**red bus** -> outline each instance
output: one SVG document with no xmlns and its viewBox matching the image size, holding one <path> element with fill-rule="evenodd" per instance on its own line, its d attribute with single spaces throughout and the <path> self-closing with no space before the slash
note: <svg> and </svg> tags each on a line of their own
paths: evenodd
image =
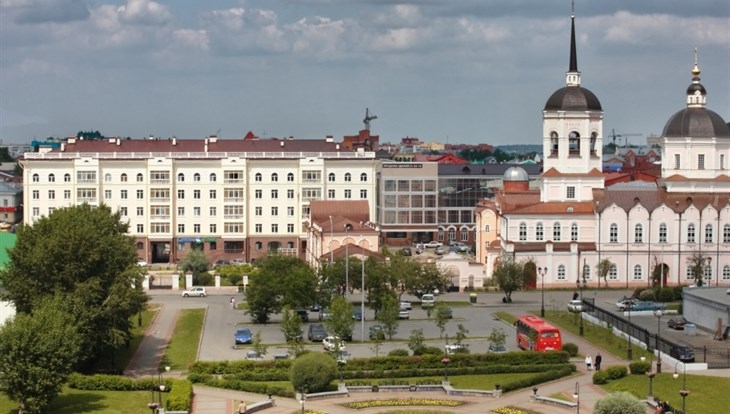
<svg viewBox="0 0 730 414">
<path fill-rule="evenodd" d="M 539 351 L 561 350 L 562 346 L 560 330 L 537 316 L 526 315 L 521 317 L 515 322 L 516 332 L 516 342 L 518 347 L 526 350 Z"/>
</svg>

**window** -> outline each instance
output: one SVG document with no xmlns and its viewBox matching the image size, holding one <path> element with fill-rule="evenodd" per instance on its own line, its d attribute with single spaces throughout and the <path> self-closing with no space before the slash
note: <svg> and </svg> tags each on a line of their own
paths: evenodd
<svg viewBox="0 0 730 414">
<path fill-rule="evenodd" d="M 199 199 L 201 198 L 201 194 L 200 190 L 193 190 L 193 198 L 195 199 Z"/>
<path fill-rule="evenodd" d="M 526 241 L 527 239 L 527 226 L 525 222 L 519 224 L 519 240 L 522 241 Z"/>
<path fill-rule="evenodd" d="M 453 229 L 449 229 L 448 234 L 448 238 L 449 242 L 451 242 L 455 241 L 456 237 L 456 231 Z"/>
<path fill-rule="evenodd" d="M 55 190 L 49 190 L 48 193 L 48 199 L 51 200 L 55 199 Z M 109 192 L 109 195 L 111 195 L 111 190 L 105 190 Z"/>
<path fill-rule="evenodd" d="M 68 200 L 69 199 L 71 198 L 71 191 L 69 190 L 64 190 L 64 199 Z"/>
<path fill-rule="evenodd" d="M 112 198 L 112 190 L 105 190 L 104 193 L 104 197 L 107 201 L 108 200 Z"/>
<path fill-rule="evenodd" d="M 287 182 L 293 182 L 294 180 L 294 174 L 292 173 L 288 173 L 287 176 Z"/>
<path fill-rule="evenodd" d="M 210 223 L 209 228 L 210 233 L 215 234 L 217 231 L 217 225 L 215 224 L 211 224 Z"/>
<path fill-rule="evenodd" d="M 255 216 L 262 216 L 262 207 L 258 206 L 256 207 L 255 208 Z"/>
<path fill-rule="evenodd" d="M 287 224 L 287 232 L 290 233 L 294 233 L 294 224 Z"/>
<path fill-rule="evenodd" d="M 538 241 L 542 241 L 544 236 L 544 228 L 542 223 L 537 223 L 536 228 L 535 235 L 535 239 Z M 487 231 L 489 231 L 488 229 L 487 227 Z"/>
<path fill-rule="evenodd" d="M 638 264 L 634 266 L 633 277 L 634 280 L 641 280 L 642 278 L 642 269 L 641 265 L 638 265 Z"/>
<path fill-rule="evenodd" d="M 438 241 L 444 241 L 444 233 L 443 229 L 439 229 L 437 235 Z"/>
<path fill-rule="evenodd" d="M 276 173 L 272 173 L 271 176 L 271 181 L 274 182 L 278 182 L 278 174 Z"/>
<path fill-rule="evenodd" d="M 577 223 L 572 223 L 571 226 L 571 241 L 577 241 L 578 239 L 578 227 Z"/>
<path fill-rule="evenodd" d="M 260 173 L 256 173 L 255 176 L 255 181 L 257 182 L 261 182 L 262 180 L 262 174 Z"/>
<path fill-rule="evenodd" d="M 39 182 L 39 174 L 35 173 L 37 174 L 33 174 L 32 178 L 32 182 Z"/>
<path fill-rule="evenodd" d="M 39 207 L 33 207 L 33 216 L 36 217 L 40 215 L 40 211 Z"/>
<path fill-rule="evenodd" d="M 294 190 L 292 189 L 288 189 L 287 192 L 287 199 L 294 199 Z"/>
<path fill-rule="evenodd" d="M 177 176 L 177 181 L 180 182 L 184 182 L 185 180 L 184 174 L 183 173 L 179 173 Z"/>
<path fill-rule="evenodd" d="M 617 243 L 618 241 L 618 228 L 617 224 L 613 223 L 610 225 L 609 236 L 609 242 L 612 243 Z"/>
<path fill-rule="evenodd" d="M 195 173 L 193 177 L 193 181 L 196 182 L 200 182 L 201 180 L 201 175 L 199 173 Z"/>
<path fill-rule="evenodd" d="M 491 227 L 488 223 L 486 226 L 485 224 L 485 232 L 489 232 L 491 231 Z"/>
<path fill-rule="evenodd" d="M 128 177 L 126 173 L 122 173 L 120 177 L 121 182 L 126 182 L 128 181 Z"/>
<path fill-rule="evenodd" d="M 271 224 L 271 232 L 274 233 L 278 233 L 278 224 Z"/>
<path fill-rule="evenodd" d="M 144 190 L 140 190 L 142 189 L 136 191 L 136 198 L 139 199 L 144 199 Z"/>
<path fill-rule="evenodd" d="M 185 214 L 185 208 L 181 206 L 179 206 L 177 212 L 178 216 L 184 216 Z"/>
<path fill-rule="evenodd" d="M 55 210 L 55 208 L 53 207 L 49 207 L 48 212 L 49 217 Z"/>
<path fill-rule="evenodd" d="M 363 199 L 367 199 L 367 189 L 361 189 L 360 192 L 360 198 Z"/>
<path fill-rule="evenodd" d="M 565 280 L 566 278 L 566 271 L 565 266 L 561 264 L 561 265 L 558 266 L 557 277 L 558 280 Z"/>
<path fill-rule="evenodd" d="M 180 199 L 184 199 L 185 197 L 185 190 L 179 189 L 177 192 L 177 198 Z"/>
<path fill-rule="evenodd" d="M 209 213 L 210 217 L 215 217 L 217 214 L 217 208 L 213 206 L 211 207 L 209 207 Z"/>
<path fill-rule="evenodd" d="M 79 171 L 76 173 L 77 177 L 77 182 L 80 183 L 96 183 L 96 172 L 94 171 Z"/>
<path fill-rule="evenodd" d="M 351 175 L 350 173 L 346 173 L 345 176 L 345 182 L 351 182 Z"/>
<path fill-rule="evenodd" d="M 687 243 L 695 243 L 695 225 L 693 224 L 689 224 L 687 230 Z"/>
<path fill-rule="evenodd" d="M 726 265 L 723 268 L 722 280 L 730 280 L 730 266 Z"/>
<path fill-rule="evenodd" d="M 255 245 L 255 249 L 256 251 L 260 251 L 262 248 L 262 242 L 256 242 Z"/>
<path fill-rule="evenodd" d="M 618 279 L 617 268 L 615 264 L 612 264 L 609 269 L 608 276 L 608 278 L 612 280 L 616 280 Z"/>
<path fill-rule="evenodd" d="M 352 193 L 351 195 L 352 190 L 348 189 L 347 188 L 344 192 L 344 198 L 347 199 L 351 199 L 352 197 Z"/>
<path fill-rule="evenodd" d="M 329 189 L 328 192 L 328 198 L 333 199 L 331 198 L 335 198 L 335 190 L 333 189 Z"/>
<path fill-rule="evenodd" d="M 209 189 L 209 199 L 216 199 L 217 195 L 217 193 L 215 189 L 211 189 L 210 191 Z"/>
<path fill-rule="evenodd" d="M 120 213 L 122 217 L 127 217 L 128 215 L 128 211 L 127 207 L 121 207 L 120 209 Z"/>
<path fill-rule="evenodd" d="M 643 243 L 643 226 L 640 224 L 636 224 L 635 226 L 634 243 Z"/>
<path fill-rule="evenodd" d="M 367 174 L 365 173 L 361 173 L 360 177 L 360 181 L 362 182 L 366 182 L 367 180 Z"/>
<path fill-rule="evenodd" d="M 144 181 L 143 174 L 139 173 L 136 176 L 136 181 L 138 182 L 142 182 Z"/>
<path fill-rule="evenodd" d="M 705 243 L 713 243 L 714 236 L 713 232 L 713 228 L 712 224 L 707 224 L 705 228 L 705 235 L 704 240 L 705 238 Z"/>
<path fill-rule="evenodd" d="M 569 141 L 568 139 L 569 147 L 569 156 L 575 156 L 580 155 L 580 134 L 576 131 L 571 131 L 569 134 Z"/>
<path fill-rule="evenodd" d="M 694 279 L 694 275 L 693 272 L 692 267 L 688 266 L 686 270 L 686 279 Z"/>
<path fill-rule="evenodd" d="M 274 199 L 278 199 L 278 190 L 276 189 L 272 189 L 271 192 L 271 198 Z"/>
<path fill-rule="evenodd" d="M 723 243 L 730 243 L 730 224 L 725 224 L 723 227 Z"/>
<path fill-rule="evenodd" d="M 271 216 L 278 216 L 278 207 L 274 206 L 272 207 L 271 208 Z"/>
<path fill-rule="evenodd" d="M 680 154 L 675 154 L 674 157 L 674 169 L 680 169 Z"/>
<path fill-rule="evenodd" d="M 201 208 L 199 207 L 194 207 L 193 210 L 193 215 L 196 217 L 200 217 L 201 213 Z"/>
<path fill-rule="evenodd" d="M 704 170 L 705 168 L 705 155 L 703 154 L 698 154 L 698 169 L 700 170 Z"/>
<path fill-rule="evenodd" d="M 328 176 L 328 182 L 335 182 L 335 174 L 333 173 L 329 173 Z"/>
<path fill-rule="evenodd" d="M 211 182 L 215 182 L 217 181 L 217 177 L 215 173 L 211 173 L 209 176 L 209 181 Z"/>
<path fill-rule="evenodd" d="M 200 224 L 194 224 L 193 227 L 193 232 L 195 233 L 199 233 L 202 231 L 200 231 L 201 229 Z"/>
<path fill-rule="evenodd" d="M 290 206 L 288 207 L 287 208 L 287 216 L 289 217 L 293 217 L 294 215 L 294 207 Z"/>
<path fill-rule="evenodd" d="M 461 232 L 461 241 L 463 242 L 467 242 L 469 239 L 468 234 L 469 234 L 467 230 L 465 229 L 464 228 Z"/>
<path fill-rule="evenodd" d="M 704 279 L 708 279 L 708 280 L 712 278 L 712 266 L 708 265 L 704 267 Z M 709 283 L 708 284 L 709 286 Z"/>
<path fill-rule="evenodd" d="M 569 199 L 575 199 L 575 187 L 573 186 L 568 186 L 566 189 L 566 198 Z"/>
<path fill-rule="evenodd" d="M 136 211 L 137 216 L 144 216 L 144 208 L 142 207 L 138 207 L 137 206 Z"/>
<path fill-rule="evenodd" d="M 586 263 L 583 267 L 583 273 L 582 273 L 585 278 L 585 279 L 590 280 L 591 276 L 591 269 L 589 265 L 587 264 Z"/>
<path fill-rule="evenodd" d="M 53 174 L 49 174 L 48 177 L 48 181 L 51 182 L 55 182 L 55 175 Z M 108 173 L 107 175 L 109 175 Z"/>
<path fill-rule="evenodd" d="M 144 225 L 142 224 L 137 224 L 136 229 L 137 229 L 137 233 L 144 233 Z"/>
<path fill-rule="evenodd" d="M 262 224 L 255 224 L 255 233 L 262 233 Z"/>
<path fill-rule="evenodd" d="M 185 225 L 183 224 L 179 224 L 178 223 L 177 228 L 178 233 L 184 233 L 185 231 Z"/>
<path fill-rule="evenodd" d="M 560 241 L 561 239 L 561 229 L 560 224 L 559 222 L 555 222 L 553 225 L 553 241 Z"/>
<path fill-rule="evenodd" d="M 667 243 L 667 226 L 664 222 L 659 225 L 659 243 Z"/>
<path fill-rule="evenodd" d="M 255 198 L 258 199 L 262 199 L 262 190 L 258 189 L 256 189 L 255 192 Z"/>
</svg>

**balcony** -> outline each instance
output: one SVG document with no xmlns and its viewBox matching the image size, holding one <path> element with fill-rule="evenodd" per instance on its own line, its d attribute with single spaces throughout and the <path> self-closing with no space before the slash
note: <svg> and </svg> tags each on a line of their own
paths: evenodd
<svg viewBox="0 0 730 414">
<path fill-rule="evenodd" d="M 85 203 L 92 204 L 97 202 L 97 198 L 95 197 L 80 197 L 76 200 L 80 203 Z"/>
<path fill-rule="evenodd" d="M 150 202 L 155 203 L 170 203 L 171 200 L 169 196 L 167 197 L 152 197 L 150 198 Z"/>
<path fill-rule="evenodd" d="M 151 215 L 150 218 L 152 220 L 166 220 L 164 221 L 170 220 L 170 216 L 169 214 L 167 215 Z"/>
<path fill-rule="evenodd" d="M 224 181 L 225 184 L 235 184 L 242 183 L 245 181 L 241 178 L 225 178 Z"/>
<path fill-rule="evenodd" d="M 242 203 L 244 202 L 244 198 L 242 197 L 227 197 L 225 198 L 224 199 L 224 203 Z"/>
<path fill-rule="evenodd" d="M 81 179 L 77 179 L 77 184 L 96 184 L 96 179 L 94 178 L 79 178 Z"/>
<path fill-rule="evenodd" d="M 171 182 L 172 181 L 168 178 L 164 179 L 150 179 L 150 184 L 170 184 Z"/>
<path fill-rule="evenodd" d="M 243 214 L 233 214 L 229 215 L 224 215 L 224 219 L 227 220 L 241 220 L 245 217 L 244 216 Z"/>
</svg>

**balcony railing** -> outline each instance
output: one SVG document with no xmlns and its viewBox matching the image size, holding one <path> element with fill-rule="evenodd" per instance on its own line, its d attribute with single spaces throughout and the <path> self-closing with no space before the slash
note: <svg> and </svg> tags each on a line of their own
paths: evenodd
<svg viewBox="0 0 730 414">
<path fill-rule="evenodd" d="M 168 178 L 166 179 L 150 179 L 150 184 L 170 184 L 171 182 L 172 181 Z"/>
<path fill-rule="evenodd" d="M 151 215 L 150 218 L 152 220 L 170 220 L 170 216 L 169 214 L 167 215 Z"/>
<path fill-rule="evenodd" d="M 169 197 L 152 197 L 151 196 L 150 201 L 154 203 L 156 202 L 163 203 L 170 203 L 171 198 Z"/>
<path fill-rule="evenodd" d="M 237 198 L 231 197 L 228 197 L 224 198 L 224 203 L 241 203 L 245 200 L 244 199 L 243 197 L 235 197 Z"/>
<path fill-rule="evenodd" d="M 243 219 L 244 217 L 244 215 L 242 214 L 236 214 L 234 215 L 224 215 L 224 219 L 228 220 L 231 219 Z"/>
<path fill-rule="evenodd" d="M 89 203 L 89 204 L 98 202 L 96 197 L 79 197 L 78 200 L 78 202 L 83 203 Z"/>
<path fill-rule="evenodd" d="M 244 181 L 243 179 L 237 178 L 225 178 L 224 181 L 225 184 L 230 184 L 243 183 Z"/>
</svg>

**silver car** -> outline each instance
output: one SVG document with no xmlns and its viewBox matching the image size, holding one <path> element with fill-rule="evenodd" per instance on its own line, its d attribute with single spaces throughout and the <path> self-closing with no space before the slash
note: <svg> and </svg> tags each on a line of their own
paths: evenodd
<svg viewBox="0 0 730 414">
<path fill-rule="evenodd" d="M 205 287 L 193 287 L 189 289 L 182 292 L 182 296 L 187 298 L 188 297 L 193 296 L 202 297 L 206 297 L 207 293 Z"/>
</svg>

